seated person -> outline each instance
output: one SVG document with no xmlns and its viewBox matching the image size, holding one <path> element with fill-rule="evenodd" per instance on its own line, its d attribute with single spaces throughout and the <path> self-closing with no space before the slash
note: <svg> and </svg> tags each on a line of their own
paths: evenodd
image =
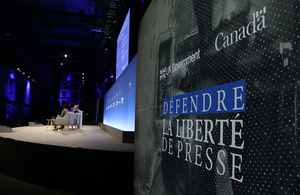
<svg viewBox="0 0 300 195">
<path fill-rule="evenodd" d="M 79 111 L 79 107 L 76 105 L 74 105 L 74 109 L 75 111 L 73 112 L 78 113 L 79 113 L 78 109 Z"/>
<path fill-rule="evenodd" d="M 62 109 L 61 115 L 57 115 L 57 118 L 61 118 L 65 116 L 65 114 L 69 112 L 68 108 L 67 110 L 68 105 L 66 104 L 63 105 L 63 111 Z M 61 129 L 65 128 L 63 127 L 65 126 L 61 125 Z M 54 131 L 56 128 L 56 124 L 54 127 Z"/>
<path fill-rule="evenodd" d="M 78 113 L 79 111 L 78 112 L 78 107 L 79 106 L 75 105 L 71 107 L 71 109 L 74 113 Z"/>
<path fill-rule="evenodd" d="M 79 113 L 79 107 L 76 105 L 74 105 L 74 111 L 72 112 L 76 113 Z M 78 129 L 80 129 L 80 124 L 78 124 Z M 82 117 L 81 115 L 81 119 L 82 121 Z M 82 125 L 82 122 L 81 123 Z"/>
</svg>

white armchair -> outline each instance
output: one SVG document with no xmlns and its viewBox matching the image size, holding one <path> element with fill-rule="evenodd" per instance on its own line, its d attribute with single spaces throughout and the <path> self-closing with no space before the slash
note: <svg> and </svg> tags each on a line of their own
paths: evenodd
<svg viewBox="0 0 300 195">
<path fill-rule="evenodd" d="M 82 110 L 78 110 L 81 115 L 80 120 L 80 124 L 78 125 L 82 126 L 83 118 L 83 111 Z"/>
<path fill-rule="evenodd" d="M 73 130 L 74 120 L 74 114 L 73 112 L 69 112 L 67 113 L 66 113 L 64 117 L 62 117 L 58 116 L 55 120 L 55 124 L 56 126 L 55 130 L 57 130 L 59 124 L 60 125 L 64 125 L 64 129 L 65 127 L 68 132 L 68 130 L 70 125 L 71 125 Z"/>
<path fill-rule="evenodd" d="M 81 115 L 82 117 L 81 113 L 75 113 L 74 116 L 74 122 L 75 128 L 80 129 Z"/>
</svg>

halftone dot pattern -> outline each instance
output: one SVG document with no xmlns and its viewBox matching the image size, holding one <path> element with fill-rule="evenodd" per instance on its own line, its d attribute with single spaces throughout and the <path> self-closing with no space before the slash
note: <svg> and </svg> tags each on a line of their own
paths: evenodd
<svg viewBox="0 0 300 195">
<path fill-rule="evenodd" d="M 194 0 L 180 1 L 172 3 L 173 9 L 172 20 L 176 20 L 176 25 L 173 29 L 175 35 L 166 42 L 162 42 L 159 53 L 169 57 L 167 66 L 180 61 L 200 49 L 201 53 L 201 59 L 192 63 L 168 76 L 166 80 L 160 82 L 159 86 L 162 92 L 158 101 L 162 104 L 161 99 L 239 80 L 246 79 L 246 111 L 238 116 L 243 122 L 241 139 L 237 139 L 237 146 L 244 142 L 244 149 L 236 149 L 229 147 L 232 135 L 229 127 L 224 129 L 224 140 L 225 146 L 170 136 L 165 136 L 167 140 L 172 139 L 173 147 L 173 155 L 162 151 L 162 165 L 163 183 L 168 194 L 295 194 L 299 194 L 300 163 L 298 122 L 299 110 L 299 26 L 299 2 L 291 0 L 282 1 L 276 0 L 204 0 L 200 1 Z M 215 123 L 216 119 L 235 119 L 236 113 L 223 114 L 191 115 L 164 117 L 172 122 L 173 135 L 176 134 L 176 119 L 208 119 L 214 121 L 214 129 L 213 138 L 217 143 L 220 136 L 218 130 L 219 126 Z M 239 30 L 242 26 L 245 30 L 244 38 L 237 41 L 230 34 Z M 201 166 L 196 165 L 196 147 L 201 148 Z M 220 164 L 218 152 L 223 151 L 226 155 L 222 160 L 224 167 Z M 236 173 L 235 177 L 239 179 L 243 177 L 243 181 L 239 182 L 232 179 L 232 171 Z M 242 155 L 242 160 L 237 157 L 233 163 L 233 157 L 232 153 Z M 183 144 L 183 151 L 178 156 L 179 142 Z M 232 164 L 241 165 L 241 171 L 233 167 Z M 222 176 L 217 173 L 225 167 L 225 172 Z M 157 108 L 161 114 L 162 105 Z M 186 155 L 190 148 L 190 157 Z M 218 36 L 223 37 L 216 41 Z M 164 67 L 160 64 L 159 69 Z M 252 33 L 247 34 L 247 30 Z M 256 32 L 252 29 L 256 27 Z M 210 171 L 208 167 L 212 167 Z"/>
<path fill-rule="evenodd" d="M 298 121 L 299 111 L 299 74 L 300 2 L 293 0 L 178 0 L 170 1 L 158 0 L 153 2 L 146 14 L 148 22 L 143 20 L 142 39 L 146 43 L 139 43 L 143 48 L 139 49 L 139 58 L 143 68 L 139 68 L 139 73 L 137 83 L 142 83 L 137 90 L 138 106 L 135 143 L 137 148 L 135 152 L 136 165 L 136 177 L 139 194 L 257 194 L 299 194 L 300 182 L 299 125 Z M 163 106 L 163 99 L 182 94 L 236 81 L 246 79 L 246 112 L 237 113 L 166 116 L 162 114 Z M 183 128 L 183 121 L 189 120 L 194 121 L 193 131 L 195 135 L 195 119 L 202 119 L 202 133 L 198 136 L 203 136 L 205 119 L 213 124 L 212 136 L 207 143 L 193 139 L 175 137 L 177 127 L 176 120 L 180 120 L 179 129 Z M 160 78 L 160 70 L 180 61 L 200 50 L 201 58 L 167 75 L 165 79 Z M 244 147 L 240 149 L 232 147 L 232 135 L 231 126 L 233 120 L 242 120 L 241 125 L 236 128 L 241 131 L 241 135 L 235 135 L 235 145 L 239 146 L 243 143 Z M 224 145 L 218 145 L 220 137 L 220 123 L 215 122 L 219 119 L 228 120 L 228 124 L 224 128 Z M 172 123 L 170 127 L 173 135 L 162 135 L 163 119 Z M 149 88 L 153 94 L 140 92 Z M 143 115 L 145 110 L 150 110 L 147 116 Z M 234 37 L 237 30 L 238 40 Z M 163 10 L 164 15 L 158 11 Z M 166 151 L 161 151 L 166 146 Z"/>
</svg>

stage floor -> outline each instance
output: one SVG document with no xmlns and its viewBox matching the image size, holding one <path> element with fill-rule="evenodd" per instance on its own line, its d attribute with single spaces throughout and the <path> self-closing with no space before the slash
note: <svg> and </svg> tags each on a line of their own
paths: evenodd
<svg viewBox="0 0 300 195">
<path fill-rule="evenodd" d="M 110 135 L 105 131 L 96 125 L 83 125 L 80 129 L 76 130 L 62 131 L 61 130 L 57 131 L 50 130 L 50 126 L 46 131 L 46 125 L 42 126 L 28 126 L 13 128 L 13 132 L 0 132 L 0 137 L 6 138 L 10 138 L 15 140 L 33 143 L 41 144 L 58 146 L 76 148 L 81 147 L 79 148 L 89 149 L 109 151 L 128 152 L 134 152 L 134 144 L 128 143 L 122 143 L 117 140 Z"/>
</svg>

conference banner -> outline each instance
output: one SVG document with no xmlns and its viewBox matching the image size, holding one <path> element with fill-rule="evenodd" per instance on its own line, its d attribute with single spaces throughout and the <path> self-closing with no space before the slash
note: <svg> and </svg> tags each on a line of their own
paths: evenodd
<svg viewBox="0 0 300 195">
<path fill-rule="evenodd" d="M 300 2 L 291 0 L 282 1 L 276 0 L 177 0 L 170 1 L 158 0 L 151 2 L 140 23 L 139 29 L 137 70 L 135 144 L 135 173 L 134 190 L 135 194 L 166 194 L 170 195 L 193 194 L 205 195 L 262 194 L 300 194 L 300 179 L 299 124 L 298 120 L 300 103 L 299 98 L 299 68 Z"/>
</svg>

